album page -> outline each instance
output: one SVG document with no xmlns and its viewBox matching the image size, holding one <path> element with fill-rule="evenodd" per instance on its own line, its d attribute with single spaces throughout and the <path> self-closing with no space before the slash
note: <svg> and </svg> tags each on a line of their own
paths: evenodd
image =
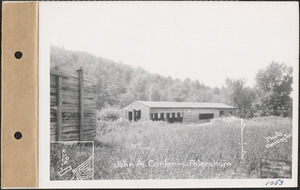
<svg viewBox="0 0 300 190">
<path fill-rule="evenodd" d="M 181 2 L 159 1 L 152 2 L 109 1 L 107 2 L 39 2 L 39 188 L 178 188 L 297 187 L 298 161 L 299 33 L 299 17 L 298 2 Z"/>
</svg>

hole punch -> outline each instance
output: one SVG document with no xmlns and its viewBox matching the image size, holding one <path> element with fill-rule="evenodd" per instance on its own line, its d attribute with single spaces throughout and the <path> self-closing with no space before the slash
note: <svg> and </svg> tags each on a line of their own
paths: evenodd
<svg viewBox="0 0 300 190">
<path fill-rule="evenodd" d="M 24 54 L 20 51 L 16 51 L 18 52 L 15 52 L 15 55 L 16 59 L 21 59 L 23 55 Z"/>
<path fill-rule="evenodd" d="M 18 131 L 14 134 L 15 139 L 19 140 L 20 139 L 22 138 L 22 133 Z"/>
</svg>

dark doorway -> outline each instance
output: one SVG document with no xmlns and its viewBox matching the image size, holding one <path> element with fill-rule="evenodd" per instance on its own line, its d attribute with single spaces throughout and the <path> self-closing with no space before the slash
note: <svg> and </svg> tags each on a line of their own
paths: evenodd
<svg viewBox="0 0 300 190">
<path fill-rule="evenodd" d="M 154 118 L 154 114 L 152 113 L 150 113 L 150 118 L 153 122 Z"/>
<path fill-rule="evenodd" d="M 132 119 L 133 116 L 132 111 L 129 111 L 128 113 L 128 117 L 129 121 L 132 121 L 133 117 Z"/>
<path fill-rule="evenodd" d="M 164 121 L 164 113 L 160 113 L 160 120 Z"/>
<path fill-rule="evenodd" d="M 199 114 L 199 120 L 205 120 L 214 118 L 214 114 L 212 113 L 206 113 L 204 114 Z"/>
<path fill-rule="evenodd" d="M 183 118 L 180 116 L 180 113 L 177 113 L 177 122 L 180 122 L 181 123 Z"/>
<path fill-rule="evenodd" d="M 224 111 L 219 111 L 219 115 L 222 116 L 224 115 Z"/>
<path fill-rule="evenodd" d="M 177 113 L 172 113 L 172 118 L 173 118 L 177 117 L 174 115 Z"/>
<path fill-rule="evenodd" d="M 133 110 L 134 117 L 134 121 L 137 121 L 141 119 L 141 110 Z"/>
<path fill-rule="evenodd" d="M 177 121 L 176 114 L 177 113 L 171 113 L 171 119 L 170 117 L 168 121 L 170 122 L 168 123 L 173 123 Z"/>
<path fill-rule="evenodd" d="M 166 116 L 167 121 L 170 122 L 170 113 L 167 113 Z"/>
</svg>

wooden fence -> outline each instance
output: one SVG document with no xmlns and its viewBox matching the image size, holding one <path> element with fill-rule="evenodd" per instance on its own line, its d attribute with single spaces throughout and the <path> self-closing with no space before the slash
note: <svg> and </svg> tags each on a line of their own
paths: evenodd
<svg viewBox="0 0 300 190">
<path fill-rule="evenodd" d="M 84 75 L 82 69 L 77 70 L 77 72 L 71 71 L 60 71 L 51 69 L 50 74 L 50 131 L 51 141 L 76 141 L 74 140 L 85 141 L 92 140 L 96 133 L 96 89 L 95 91 L 96 81 L 92 78 Z"/>
</svg>

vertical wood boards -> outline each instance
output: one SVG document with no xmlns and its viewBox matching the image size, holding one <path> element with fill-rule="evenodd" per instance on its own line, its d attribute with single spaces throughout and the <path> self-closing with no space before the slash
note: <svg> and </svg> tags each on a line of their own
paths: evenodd
<svg viewBox="0 0 300 190">
<path fill-rule="evenodd" d="M 84 118 L 83 99 L 83 89 L 84 85 L 83 80 L 83 70 L 81 69 L 78 70 L 79 80 L 79 139 L 80 141 L 83 140 L 83 134 Z"/>
<path fill-rule="evenodd" d="M 82 141 L 87 140 L 92 140 L 96 133 L 96 92 L 95 87 L 97 82 L 90 77 L 84 75 L 82 69 L 77 70 L 77 72 L 69 71 L 60 71 L 51 69 L 50 84 L 50 124 L 50 141 L 67 141 L 78 140 Z"/>
<path fill-rule="evenodd" d="M 61 76 L 57 76 L 57 82 L 56 86 L 57 92 L 57 108 L 56 117 L 57 121 L 56 119 L 57 124 L 56 131 L 56 140 L 59 141 L 61 140 L 62 117 L 62 78 Z"/>
</svg>

